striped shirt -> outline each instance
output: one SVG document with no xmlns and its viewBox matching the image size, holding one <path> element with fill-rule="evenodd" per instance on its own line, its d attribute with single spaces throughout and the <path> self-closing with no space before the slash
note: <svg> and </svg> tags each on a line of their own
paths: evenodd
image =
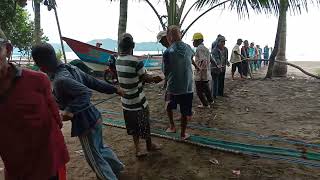
<svg viewBox="0 0 320 180">
<path fill-rule="evenodd" d="M 122 88 L 124 92 L 124 96 L 121 98 L 122 104 L 123 109 L 130 111 L 137 111 L 147 107 L 148 105 L 145 95 L 143 91 L 143 86 L 142 77 L 146 72 L 145 68 L 144 67 L 143 60 L 139 60 L 139 59 L 131 55 L 128 55 L 124 56 L 119 56 L 116 62 L 116 69 L 117 71 L 119 84 L 121 88 Z"/>
</svg>

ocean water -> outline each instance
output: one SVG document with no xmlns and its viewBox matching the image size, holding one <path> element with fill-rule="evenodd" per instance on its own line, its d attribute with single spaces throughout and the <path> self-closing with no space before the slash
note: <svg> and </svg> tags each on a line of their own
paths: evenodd
<svg viewBox="0 0 320 180">
<path fill-rule="evenodd" d="M 287 53 L 287 60 L 290 61 L 320 61 L 320 56 L 318 53 L 317 55 L 313 54 L 306 54 L 308 53 L 303 54 L 299 54 Z M 147 55 L 162 54 L 162 52 L 160 51 L 134 51 L 134 55 Z M 77 55 L 73 52 L 66 52 L 66 56 L 68 61 L 71 61 L 75 59 L 79 59 Z M 20 55 L 18 54 L 14 54 L 13 57 L 14 60 L 16 60 L 20 59 Z M 22 59 L 26 59 L 25 57 Z"/>
</svg>

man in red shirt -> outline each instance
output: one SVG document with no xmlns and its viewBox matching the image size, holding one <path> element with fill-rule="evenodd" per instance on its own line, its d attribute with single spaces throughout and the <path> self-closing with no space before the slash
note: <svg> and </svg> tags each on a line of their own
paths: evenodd
<svg viewBox="0 0 320 180">
<path fill-rule="evenodd" d="M 0 112 L 1 116 L 0 121 L 0 154 L 5 166 L 5 176 L 6 180 L 65 180 L 65 165 L 69 160 L 68 152 L 64 140 L 61 130 L 62 124 L 57 105 L 52 96 L 50 81 L 45 74 L 29 70 L 19 68 L 7 62 L 7 58 L 9 58 L 13 49 L 11 44 L 4 35 L 0 34 Z"/>
</svg>

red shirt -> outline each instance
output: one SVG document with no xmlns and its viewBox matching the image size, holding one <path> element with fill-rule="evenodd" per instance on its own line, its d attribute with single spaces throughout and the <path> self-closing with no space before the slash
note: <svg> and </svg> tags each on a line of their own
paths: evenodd
<svg viewBox="0 0 320 180">
<path fill-rule="evenodd" d="M 23 179 L 24 180 L 46 180 L 57 174 L 58 169 L 65 165 L 69 160 L 68 153 L 61 130 L 62 124 L 59 114 L 57 105 L 52 96 L 50 82 L 45 74 L 28 70 L 16 68 L 16 77 L 14 85 L 8 94 L 0 99 L 0 155 L 5 165 L 6 171 L 6 179 L 11 180 Z"/>
</svg>

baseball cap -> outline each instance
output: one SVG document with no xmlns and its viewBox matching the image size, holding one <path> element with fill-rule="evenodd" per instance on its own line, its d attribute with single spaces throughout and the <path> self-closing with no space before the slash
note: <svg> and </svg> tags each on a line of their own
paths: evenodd
<svg viewBox="0 0 320 180">
<path fill-rule="evenodd" d="M 160 31 L 157 35 L 157 42 L 160 42 L 163 37 L 167 36 L 167 32 L 165 31 Z"/>
</svg>

